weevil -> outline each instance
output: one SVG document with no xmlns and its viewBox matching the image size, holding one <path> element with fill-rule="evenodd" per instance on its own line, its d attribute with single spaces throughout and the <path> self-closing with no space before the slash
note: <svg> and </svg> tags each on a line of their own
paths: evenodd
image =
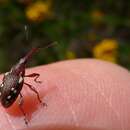
<svg viewBox="0 0 130 130">
<path fill-rule="evenodd" d="M 36 73 L 28 74 L 30 75 L 25 75 L 26 63 L 27 65 L 27 63 L 34 53 L 35 53 L 41 48 L 37 47 L 35 48 L 34 48 L 29 52 L 22 58 L 20 59 L 18 63 L 11 68 L 10 71 L 5 73 L 1 84 L 0 87 L 0 100 L 3 107 L 6 108 L 10 107 L 16 100 L 18 97 L 19 95 L 19 107 L 24 116 L 25 123 L 28 124 L 28 121 L 26 117 L 26 113 L 24 111 L 23 106 L 22 108 L 23 102 L 23 97 L 21 91 L 23 87 L 24 84 L 29 87 L 32 91 L 36 93 L 38 101 L 43 105 L 47 105 L 46 104 L 45 102 L 44 104 L 40 98 L 38 91 L 31 85 L 25 82 L 24 83 L 24 78 L 27 77 L 34 77 L 34 81 L 37 83 L 41 83 L 41 81 L 38 81 L 40 74 Z M 53 45 L 55 43 L 53 43 L 43 48 L 48 48 L 48 47 Z"/>
</svg>

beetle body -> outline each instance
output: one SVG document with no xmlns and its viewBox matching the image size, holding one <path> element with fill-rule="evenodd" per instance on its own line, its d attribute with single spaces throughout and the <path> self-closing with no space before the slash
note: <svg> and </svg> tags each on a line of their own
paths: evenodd
<svg viewBox="0 0 130 130">
<path fill-rule="evenodd" d="M 9 72 L 8 71 L 4 77 L 3 82 L 0 87 L 1 96 L 0 100 L 1 98 L 1 104 L 6 108 L 11 106 L 14 102 L 18 96 L 22 88 L 24 80 L 22 76 L 20 74 L 19 76 L 14 73 Z"/>
<path fill-rule="evenodd" d="M 24 78 L 27 77 L 34 77 L 34 81 L 37 83 L 41 83 L 41 81 L 37 81 L 37 80 L 40 75 L 41 74 L 36 73 L 28 74 L 30 75 L 25 75 L 25 71 L 26 65 L 28 61 L 32 56 L 32 55 L 40 49 L 39 47 L 35 48 L 34 48 L 29 52 L 24 56 L 26 57 L 21 58 L 18 63 L 14 66 L 12 67 L 10 71 L 5 73 L 1 84 L 0 87 L 0 100 L 3 107 L 7 108 L 11 106 L 16 100 L 18 96 L 20 96 L 19 105 L 19 107 L 24 116 L 25 124 L 28 124 L 28 120 L 26 118 L 26 114 L 23 109 L 22 107 L 23 101 L 23 97 L 21 93 L 22 87 L 23 89 L 23 84 L 24 84 L 32 90 L 37 96 L 38 101 L 44 106 L 45 105 L 46 107 L 46 103 L 43 103 L 41 99 L 40 98 L 39 94 L 35 88 L 31 85 L 27 83 L 24 82 Z M 55 44 L 56 43 L 53 43 L 48 45 L 44 48 L 47 48 Z"/>
<path fill-rule="evenodd" d="M 0 86 L 0 98 L 2 106 L 6 108 L 10 107 L 15 101 L 20 93 L 22 89 L 24 81 L 25 72 L 25 68 L 27 61 L 31 58 L 32 54 L 38 50 L 38 48 L 34 48 L 28 53 L 27 54 L 27 55 L 19 60 L 19 61 L 16 65 L 12 67 L 10 71 L 5 73 L 3 79 L 2 84 Z"/>
</svg>

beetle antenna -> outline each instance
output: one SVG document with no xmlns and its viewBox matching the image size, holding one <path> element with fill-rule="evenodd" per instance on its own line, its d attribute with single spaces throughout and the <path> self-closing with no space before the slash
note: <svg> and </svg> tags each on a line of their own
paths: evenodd
<svg viewBox="0 0 130 130">
<path fill-rule="evenodd" d="M 50 43 L 44 47 L 37 47 L 40 49 L 46 49 L 50 47 L 54 46 L 59 43 L 56 41 Z"/>
<path fill-rule="evenodd" d="M 59 43 L 56 41 L 54 42 L 53 42 L 49 44 L 44 47 L 36 47 L 32 48 L 30 52 L 28 52 L 26 56 L 25 55 L 24 59 L 26 63 L 28 59 L 29 60 L 32 56 L 32 55 L 38 51 L 40 50 L 38 49 L 46 49 Z"/>
</svg>

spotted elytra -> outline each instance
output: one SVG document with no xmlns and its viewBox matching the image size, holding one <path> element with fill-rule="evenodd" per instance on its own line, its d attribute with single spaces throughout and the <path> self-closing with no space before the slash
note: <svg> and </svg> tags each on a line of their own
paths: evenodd
<svg viewBox="0 0 130 130">
<path fill-rule="evenodd" d="M 30 75 L 25 75 L 25 71 L 26 65 L 28 61 L 32 56 L 35 52 L 37 52 L 40 48 L 36 47 L 38 48 L 34 48 L 29 52 L 24 56 L 26 57 L 21 58 L 17 64 L 12 67 L 10 71 L 5 73 L 1 84 L 0 87 L 0 100 L 3 107 L 6 108 L 10 107 L 16 100 L 18 97 L 19 95 L 19 107 L 24 116 L 25 124 L 28 124 L 28 121 L 26 117 L 26 113 L 24 111 L 22 106 L 23 104 L 23 97 L 21 91 L 23 87 L 24 84 L 30 88 L 34 93 L 36 93 L 38 101 L 43 105 L 47 105 L 45 103 L 44 104 L 40 98 L 38 91 L 31 85 L 25 82 L 24 83 L 24 78 L 27 77 L 34 77 L 34 81 L 37 83 L 41 83 L 41 81 L 38 81 L 40 74 L 36 73 L 28 74 Z M 45 47 L 46 48 L 47 48 L 55 44 L 56 43 L 52 43 Z"/>
</svg>

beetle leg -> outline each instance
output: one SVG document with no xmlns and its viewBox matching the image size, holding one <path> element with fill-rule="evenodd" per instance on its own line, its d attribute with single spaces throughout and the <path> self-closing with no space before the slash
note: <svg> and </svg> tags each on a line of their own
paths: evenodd
<svg viewBox="0 0 130 130">
<path fill-rule="evenodd" d="M 41 83 L 43 82 L 36 80 L 39 78 L 40 74 L 36 73 L 31 73 L 33 74 L 26 75 L 23 77 L 35 77 L 34 80 L 36 83 Z"/>
<path fill-rule="evenodd" d="M 21 111 L 24 116 L 24 120 L 26 125 L 28 125 L 28 121 L 26 117 L 26 114 L 22 106 L 24 102 L 22 94 L 20 93 L 19 103 L 19 107 Z"/>
<path fill-rule="evenodd" d="M 24 84 L 28 86 L 37 96 L 38 101 L 44 106 L 47 106 L 47 104 L 43 102 L 42 101 L 40 98 L 38 91 L 31 85 L 27 83 L 24 82 Z"/>
</svg>

